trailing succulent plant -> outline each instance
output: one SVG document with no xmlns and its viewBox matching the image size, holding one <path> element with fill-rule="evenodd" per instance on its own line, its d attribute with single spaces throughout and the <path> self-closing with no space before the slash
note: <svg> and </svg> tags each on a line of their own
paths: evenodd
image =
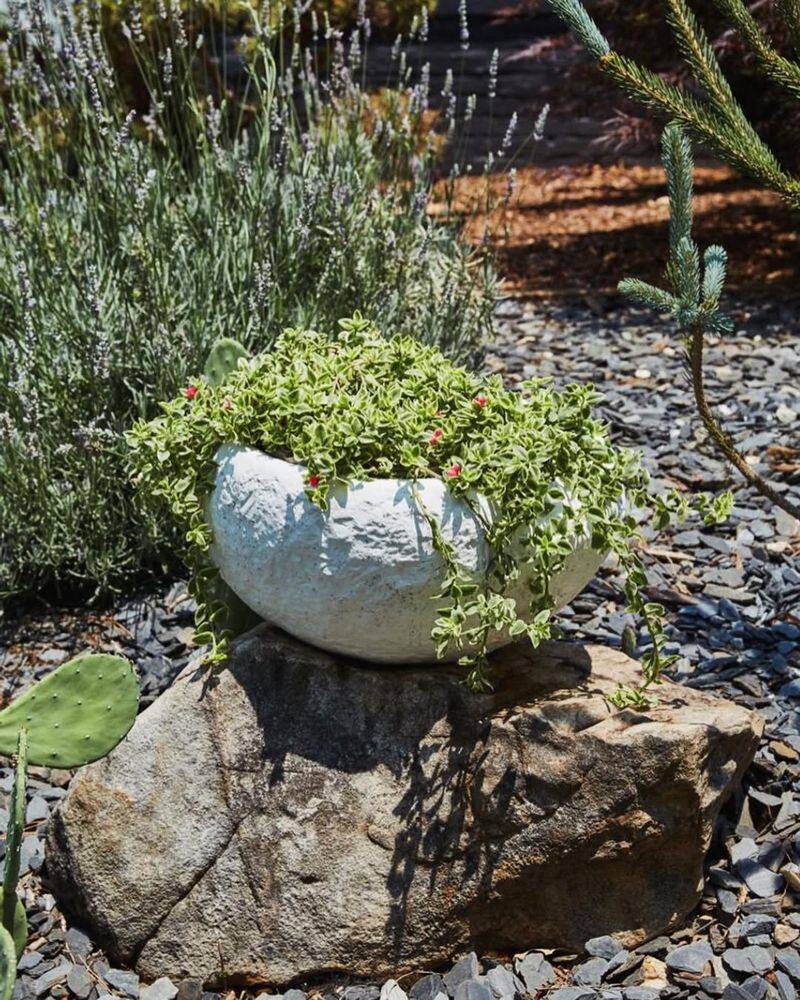
<svg viewBox="0 0 800 1000">
<path fill-rule="evenodd" d="M 33 685 L 0 713 L 0 753 L 14 757 L 14 775 L 6 839 L 5 867 L 0 902 L 3 923 L 0 927 L 0 1000 L 5 1000 L 12 995 L 16 972 L 16 960 L 23 950 L 27 937 L 26 913 L 16 892 L 20 866 L 20 854 L 24 832 L 27 769 L 29 764 L 51 768 L 74 768 L 93 762 L 108 754 L 125 736 L 135 720 L 139 694 L 135 672 L 129 661 L 117 656 L 86 653 L 64 664 Z"/>
<path fill-rule="evenodd" d="M 432 634 L 432 646 L 440 657 L 450 648 L 463 649 L 468 682 L 476 691 L 489 687 L 486 647 L 491 633 L 507 628 L 512 636 L 527 636 L 535 646 L 552 632 L 553 603 L 548 587 L 579 538 L 599 551 L 615 553 L 627 576 L 625 591 L 631 611 L 641 616 L 652 638 L 643 660 L 644 683 L 639 690 L 621 689 L 615 703 L 640 705 L 670 659 L 663 653 L 662 606 L 644 599 L 645 574 L 632 542 L 638 534 L 636 509 L 646 509 L 657 527 L 689 513 L 689 498 L 676 492 L 653 496 L 637 454 L 612 446 L 607 426 L 593 416 L 592 407 L 600 398 L 591 385 L 571 385 L 557 393 L 546 379 L 531 380 L 516 391 L 506 391 L 500 378 L 477 375 L 445 358 L 439 351 L 408 337 L 384 338 L 359 314 L 341 322 L 336 336 L 300 329 L 286 329 L 271 352 L 245 361 L 230 351 L 230 366 L 225 378 L 201 379 L 186 388 L 179 398 L 162 404 L 162 416 L 135 424 L 129 436 L 134 483 L 152 515 L 171 518 L 185 539 L 184 556 L 192 572 L 191 587 L 198 603 L 196 642 L 211 645 L 208 665 L 223 666 L 238 615 L 209 557 L 212 539 L 205 506 L 216 477 L 215 455 L 221 443 L 236 442 L 305 465 L 307 498 L 324 510 L 332 486 L 383 477 L 415 479 L 437 477 L 481 519 L 495 557 L 485 586 L 477 584 L 457 563 L 436 522 L 421 506 L 444 564 L 439 615 Z M 525 560 L 532 571 L 531 604 L 523 620 L 505 591 Z M 730 498 L 697 495 L 693 503 L 709 522 L 726 516 Z M 472 500 L 478 492 L 497 510 L 493 522 L 487 524 Z M 516 546 L 525 538 L 525 555 L 511 555 Z"/>
</svg>

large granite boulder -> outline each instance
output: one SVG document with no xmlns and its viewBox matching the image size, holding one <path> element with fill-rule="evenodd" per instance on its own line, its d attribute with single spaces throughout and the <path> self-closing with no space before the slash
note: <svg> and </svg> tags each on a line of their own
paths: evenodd
<svg viewBox="0 0 800 1000">
<path fill-rule="evenodd" d="M 459 669 L 376 669 L 335 658 L 263 625 L 237 643 L 230 668 L 212 689 L 188 672 L 141 715 L 126 741 L 106 759 L 80 771 L 50 828 L 46 869 L 61 903 L 97 936 L 116 961 L 133 964 L 144 978 L 193 976 L 279 984 L 336 970 L 369 977 L 435 966 L 468 947 L 487 954 L 547 945 L 577 948 L 590 937 L 613 932 L 631 946 L 677 922 L 698 900 L 703 860 L 717 812 L 754 753 L 761 722 L 744 708 L 668 683 L 658 689 L 660 704 L 648 712 L 612 710 L 603 696 L 637 679 L 638 666 L 616 650 L 552 643 L 534 652 L 527 644 L 507 647 L 494 657 L 495 695 L 475 696 L 465 689 Z"/>
</svg>

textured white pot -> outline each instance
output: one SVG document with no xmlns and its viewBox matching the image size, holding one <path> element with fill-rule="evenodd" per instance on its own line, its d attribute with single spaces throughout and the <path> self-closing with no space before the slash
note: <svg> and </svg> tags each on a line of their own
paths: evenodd
<svg viewBox="0 0 800 1000">
<path fill-rule="evenodd" d="M 332 490 L 325 513 L 308 500 L 304 487 L 304 468 L 248 447 L 225 445 L 217 452 L 218 475 L 208 510 L 214 538 L 212 556 L 228 586 L 257 614 L 295 636 L 321 648 L 377 662 L 434 662 L 431 632 L 441 602 L 436 601 L 445 568 L 432 543 L 430 527 L 416 506 L 410 480 L 374 480 Z M 480 522 L 465 504 L 453 498 L 443 481 L 427 478 L 414 483 L 428 511 L 440 521 L 444 538 L 453 545 L 458 563 L 480 580 L 485 574 L 490 554 Z M 597 570 L 604 556 L 585 545 L 577 547 L 550 586 L 557 608 L 566 604 L 587 584 Z M 521 616 L 527 609 L 529 592 L 523 573 L 508 596 L 514 596 Z M 508 636 L 498 635 L 493 648 L 508 642 Z M 491 514 L 488 504 L 480 497 L 482 513 Z M 464 654 L 453 650 L 452 660 Z"/>
</svg>

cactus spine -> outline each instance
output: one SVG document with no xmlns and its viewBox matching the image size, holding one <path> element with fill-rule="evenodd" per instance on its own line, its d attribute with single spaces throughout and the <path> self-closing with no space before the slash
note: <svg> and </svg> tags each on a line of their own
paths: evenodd
<svg viewBox="0 0 800 1000">
<path fill-rule="evenodd" d="M 240 360 L 249 356 L 247 350 L 236 340 L 227 337 L 217 339 L 211 347 L 204 369 L 204 375 L 209 384 L 214 387 L 218 387 L 225 380 L 229 374 L 237 369 Z"/>
</svg>

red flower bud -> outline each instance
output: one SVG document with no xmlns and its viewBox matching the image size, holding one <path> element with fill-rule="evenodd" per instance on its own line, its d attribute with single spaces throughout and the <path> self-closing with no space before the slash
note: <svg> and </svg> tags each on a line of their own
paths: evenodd
<svg viewBox="0 0 800 1000">
<path fill-rule="evenodd" d="M 443 431 L 441 428 L 437 428 L 433 433 L 429 439 L 429 445 L 434 446 L 439 442 L 443 435 Z"/>
<path fill-rule="evenodd" d="M 488 400 L 486 396 L 481 394 L 482 395 L 478 395 L 474 398 L 474 402 L 478 407 L 483 408 L 487 404 Z"/>
<path fill-rule="evenodd" d="M 311 475 L 308 480 L 308 485 L 312 488 L 318 488 L 320 481 L 320 477 L 317 475 Z"/>
<path fill-rule="evenodd" d="M 185 397 L 190 400 L 194 399 L 198 391 L 197 386 L 195 385 L 189 385 L 184 391 Z"/>
<path fill-rule="evenodd" d="M 446 470 L 446 476 L 450 478 L 456 478 L 461 474 L 462 468 L 459 463 L 454 463 L 450 468 Z"/>
</svg>

